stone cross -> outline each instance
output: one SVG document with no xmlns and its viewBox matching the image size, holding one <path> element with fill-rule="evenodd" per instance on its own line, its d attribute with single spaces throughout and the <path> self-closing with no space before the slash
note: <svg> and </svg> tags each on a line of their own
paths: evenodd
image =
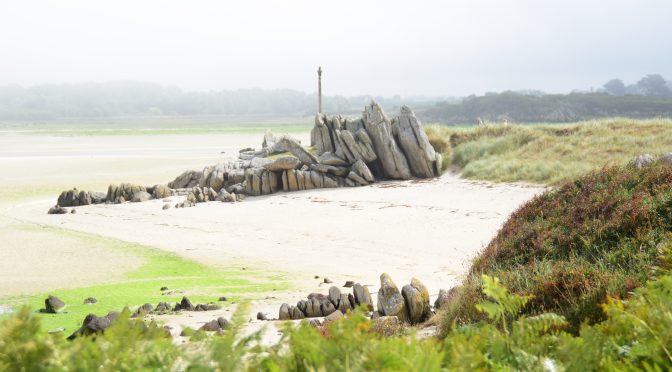
<svg viewBox="0 0 672 372">
<path fill-rule="evenodd" d="M 322 71 L 321 66 L 319 66 L 317 71 L 318 75 L 318 114 L 321 114 L 322 112 L 322 98 L 321 83 L 321 79 Z"/>
</svg>

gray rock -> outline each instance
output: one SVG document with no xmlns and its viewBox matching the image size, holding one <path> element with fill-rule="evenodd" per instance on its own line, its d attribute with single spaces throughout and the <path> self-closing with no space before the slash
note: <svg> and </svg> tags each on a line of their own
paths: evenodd
<svg viewBox="0 0 672 372">
<path fill-rule="evenodd" d="M 182 310 L 193 311 L 194 307 L 190 300 L 186 297 L 183 297 L 180 303 L 177 303 L 174 309 L 174 311 L 178 311 Z"/>
<path fill-rule="evenodd" d="M 290 318 L 293 320 L 305 319 L 305 315 L 299 308 L 295 307 L 291 307 L 290 310 Z"/>
<path fill-rule="evenodd" d="M 362 160 L 359 160 L 352 165 L 352 170 L 354 171 L 369 183 L 376 181 L 372 173 L 368 167 Z"/>
<path fill-rule="evenodd" d="M 99 317 L 93 314 L 87 315 L 84 320 L 81 327 L 71 335 L 68 338 L 68 340 L 72 340 L 78 337 L 91 335 L 96 334 L 102 334 L 119 316 L 119 312 L 111 312 L 106 315 L 107 316 Z"/>
<path fill-rule="evenodd" d="M 372 298 L 369 291 L 367 287 L 365 287 L 358 283 L 353 285 L 353 292 L 356 305 L 365 306 L 371 311 L 373 310 L 373 303 Z"/>
<path fill-rule="evenodd" d="M 217 201 L 224 202 L 236 202 L 236 197 L 235 193 L 231 193 L 227 191 L 224 189 L 220 189 L 218 196 L 214 199 Z"/>
<path fill-rule="evenodd" d="M 200 329 L 201 330 L 208 332 L 219 332 L 227 328 L 229 324 L 229 323 L 225 318 L 221 317 L 220 317 L 215 320 L 210 321 L 204 324 Z"/>
<path fill-rule="evenodd" d="M 378 309 L 384 316 L 397 316 L 401 321 L 405 322 L 408 320 L 406 307 L 404 299 L 396 285 L 388 273 L 383 273 L 380 278 L 380 288 L 378 294 Z"/>
<path fill-rule="evenodd" d="M 142 314 L 146 314 L 150 313 L 153 309 L 153 307 L 151 304 L 147 303 L 137 308 L 133 314 L 132 313 L 131 318 L 135 318 L 141 315 Z"/>
<path fill-rule="evenodd" d="M 162 208 L 164 210 L 170 209 L 171 207 L 171 205 L 169 203 L 165 203 Z"/>
<path fill-rule="evenodd" d="M 669 153 L 664 154 L 659 160 L 661 163 L 666 164 L 672 164 L 672 152 L 667 152 Z"/>
<path fill-rule="evenodd" d="M 155 185 L 152 192 L 152 196 L 156 199 L 163 199 L 169 197 L 173 195 L 173 190 L 168 187 L 165 185 Z"/>
<path fill-rule="evenodd" d="M 331 301 L 323 301 L 325 302 L 321 302 L 321 310 L 323 315 L 326 316 L 330 315 L 332 313 L 337 309 Z"/>
<path fill-rule="evenodd" d="M 436 153 L 429 140 L 422 126 L 411 109 L 406 106 L 402 106 L 400 115 L 397 121 L 394 121 L 393 132 L 398 141 L 401 148 L 406 156 L 412 174 L 417 177 L 422 178 L 428 178 L 438 176 L 436 172 L 437 166 L 436 164 L 437 160 Z"/>
<path fill-rule="evenodd" d="M 350 171 L 348 175 L 347 174 L 347 179 L 352 180 L 355 185 L 359 186 L 363 186 L 368 185 L 368 182 L 363 178 L 359 175 L 353 171 Z"/>
<path fill-rule="evenodd" d="M 48 210 L 48 214 L 67 214 L 68 212 L 68 210 L 67 209 L 57 205 L 52 207 Z"/>
<path fill-rule="evenodd" d="M 634 158 L 632 162 L 633 166 L 638 169 L 640 169 L 648 166 L 654 163 L 655 159 L 649 154 L 642 154 L 644 155 L 639 155 Z"/>
<path fill-rule="evenodd" d="M 434 304 L 435 309 L 438 310 L 444 307 L 449 303 L 451 299 L 455 294 L 457 290 L 457 287 L 454 287 L 447 291 L 443 289 L 440 289 L 438 296 Z"/>
<path fill-rule="evenodd" d="M 426 321 L 431 315 L 429 300 L 429 293 L 426 287 L 416 278 L 412 278 L 411 284 L 403 287 L 401 292 L 404 299 L 408 314 L 410 323 L 415 324 Z"/>
<path fill-rule="evenodd" d="M 97 299 L 93 298 L 94 297 L 89 297 L 84 300 L 84 304 L 94 304 L 98 302 Z"/>
<path fill-rule="evenodd" d="M 290 305 L 283 303 L 280 308 L 279 311 L 279 320 L 287 320 L 291 319 L 290 316 Z"/>
<path fill-rule="evenodd" d="M 353 287 L 355 283 L 353 282 L 355 281 L 346 281 L 344 285 L 343 286 L 343 287 L 348 288 L 349 288 Z"/>
<path fill-rule="evenodd" d="M 199 181 L 203 175 L 202 171 L 189 170 L 184 172 L 178 176 L 172 181 L 167 184 L 168 187 L 172 189 L 189 188 L 193 187 L 198 186 Z"/>
<path fill-rule="evenodd" d="M 261 321 L 270 320 L 268 319 L 266 314 L 262 312 L 258 312 L 256 318 L 257 316 L 257 320 L 263 320 Z"/>
<path fill-rule="evenodd" d="M 65 307 L 65 303 L 57 297 L 51 295 L 50 294 L 46 300 L 45 298 L 45 312 L 48 313 L 57 313 Z"/>
<path fill-rule="evenodd" d="M 350 299 L 348 295 L 349 294 L 342 293 L 340 297 L 338 308 L 341 312 L 345 314 L 346 313 L 354 308 L 353 304 L 350 303 Z"/>
<path fill-rule="evenodd" d="M 267 170 L 275 172 L 280 171 L 290 170 L 299 168 L 302 163 L 298 158 L 289 156 L 284 156 L 286 157 L 281 157 L 268 164 L 264 165 Z"/>
<path fill-rule="evenodd" d="M 363 114 L 364 126 L 372 141 L 374 150 L 378 157 L 384 177 L 394 179 L 411 179 L 411 174 L 407 159 L 401 151 L 394 140 L 391 128 L 391 123 L 385 115 L 381 107 L 373 101 L 370 105 L 366 106 Z"/>
<path fill-rule="evenodd" d="M 333 304 L 335 308 L 339 308 L 339 304 L 341 297 L 341 292 L 338 287 L 334 286 L 333 286 L 329 288 L 329 293 L 328 298 Z"/>
<path fill-rule="evenodd" d="M 326 116 L 318 113 L 315 118 L 315 125 L 311 131 L 311 146 L 315 146 L 318 156 L 326 152 L 334 152 L 335 148 L 331 136 L 330 131 L 326 124 Z"/>
<path fill-rule="evenodd" d="M 384 336 L 392 336 L 398 333 L 402 325 L 402 321 L 398 317 L 394 316 L 380 316 L 373 319 L 373 331 Z"/>
<path fill-rule="evenodd" d="M 311 318 L 314 317 L 319 317 L 323 316 L 320 299 L 315 298 L 311 298 L 307 303 L 306 311 L 305 312 L 307 317 Z"/>
<path fill-rule="evenodd" d="M 322 164 L 334 166 L 345 166 L 349 165 L 349 163 L 343 159 L 337 156 L 331 152 L 325 152 L 318 156 L 318 160 L 320 164 Z"/>
<path fill-rule="evenodd" d="M 339 310 L 335 310 L 335 311 L 330 314 L 324 318 L 325 323 L 336 321 L 341 319 L 344 318 L 344 314 L 343 312 Z"/>
<path fill-rule="evenodd" d="M 278 144 L 282 145 L 285 149 L 297 158 L 304 164 L 315 164 L 319 162 L 316 157 L 303 147 L 300 144 L 297 140 L 288 136 L 283 136 L 278 140 Z"/>
</svg>

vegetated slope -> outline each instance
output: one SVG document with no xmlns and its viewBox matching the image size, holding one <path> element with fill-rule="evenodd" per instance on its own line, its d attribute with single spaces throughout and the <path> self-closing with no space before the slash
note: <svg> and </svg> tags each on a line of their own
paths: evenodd
<svg viewBox="0 0 672 372">
<path fill-rule="evenodd" d="M 465 178 L 506 182 L 524 181 L 533 183 L 556 184 L 572 179 L 610 163 L 623 166 L 635 156 L 644 153 L 658 155 L 672 151 L 672 119 L 641 120 L 621 119 L 606 119 L 565 125 L 491 125 L 466 128 L 452 128 L 444 126 L 428 126 L 426 130 L 431 143 L 448 159 L 445 166 L 453 166 Z"/>
<path fill-rule="evenodd" d="M 469 97 L 459 103 L 438 103 L 432 107 L 419 111 L 419 116 L 424 120 L 452 124 L 476 123 L 479 118 L 485 121 L 500 121 L 507 120 L 511 122 L 526 123 L 543 122 L 562 123 L 608 117 L 621 116 L 635 118 L 649 118 L 661 116 L 672 116 L 672 98 L 636 95 L 614 96 L 604 93 L 589 93 L 555 94 L 538 96 L 521 94 L 513 92 L 503 92 L 503 93 Z"/>
<path fill-rule="evenodd" d="M 452 322 L 466 323 L 482 319 L 482 315 L 475 310 L 474 304 L 484 298 L 480 288 L 480 278 L 483 273 L 497 278 L 513 293 L 533 296 L 523 313 L 532 314 L 552 312 L 565 316 L 573 331 L 577 331 L 582 322 L 600 322 L 605 316 L 601 307 L 608 297 L 626 298 L 633 289 L 643 285 L 659 262 L 660 253 L 672 245 L 672 165 L 659 163 L 642 169 L 613 166 L 594 172 L 539 196 L 526 204 L 513 214 L 493 240 L 475 261 L 470 271 L 470 276 L 456 292 L 445 314 L 445 329 L 450 328 Z"/>
</svg>

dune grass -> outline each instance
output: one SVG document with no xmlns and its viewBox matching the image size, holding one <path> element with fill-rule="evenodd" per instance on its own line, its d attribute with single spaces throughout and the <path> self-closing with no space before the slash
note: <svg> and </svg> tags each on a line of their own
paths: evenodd
<svg viewBox="0 0 672 372">
<path fill-rule="evenodd" d="M 672 119 L 638 120 L 615 118 L 581 122 L 572 124 L 496 125 L 473 127 L 450 127 L 431 125 L 426 128 L 430 141 L 448 160 L 446 167 L 453 166 L 464 178 L 506 182 L 523 181 L 533 183 L 554 185 L 602 167 L 607 164 L 624 165 L 637 155 L 647 153 L 658 155 L 672 151 Z"/>
<path fill-rule="evenodd" d="M 596 323 L 605 319 L 603 308 L 608 298 L 627 298 L 635 288 L 640 287 L 649 280 L 657 268 L 670 266 L 670 262 L 663 259 L 665 252 L 672 252 L 672 165 L 660 162 L 644 169 L 614 166 L 600 170 L 566 183 L 530 201 L 514 213 L 479 257 L 475 259 L 468 278 L 457 291 L 444 314 L 444 331 L 451 329 L 453 322 L 469 323 L 484 319 L 473 305 L 483 299 L 481 275 L 497 276 L 510 292 L 532 297 L 524 312 L 532 315 L 551 311 L 564 316 L 570 324 L 570 330 L 576 333 L 583 322 Z"/>
<path fill-rule="evenodd" d="M 270 272 L 263 273 L 239 267 L 220 268 L 207 266 L 181 258 L 175 255 L 144 246 L 127 242 L 54 228 L 49 228 L 57 231 L 55 237 L 59 234 L 73 235 L 86 240 L 95 239 L 97 244 L 103 244 L 109 249 L 117 250 L 136 257 L 143 262 L 138 269 L 125 273 L 122 280 L 80 288 L 57 290 L 32 296 L 25 296 L 3 299 L 2 302 L 17 309 L 25 305 L 30 306 L 36 316 L 40 318 L 43 330 L 50 330 L 62 327 L 66 329 L 65 333 L 69 334 L 80 326 L 85 316 L 90 313 L 103 315 L 111 311 L 120 311 L 126 306 L 133 308 L 149 302 L 154 306 L 159 302 L 178 303 L 183 296 L 188 296 L 193 303 L 217 303 L 219 296 L 226 296 L 228 300 L 221 305 L 239 301 L 241 297 L 250 298 L 256 293 L 288 289 L 288 284 L 282 275 Z M 44 308 L 44 300 L 49 294 L 57 296 L 66 303 L 66 308 L 58 314 L 39 313 L 38 309 Z M 92 305 L 85 305 L 84 300 L 89 297 L 94 297 L 99 301 Z M 170 289 L 164 292 L 160 290 L 164 286 Z"/>
</svg>

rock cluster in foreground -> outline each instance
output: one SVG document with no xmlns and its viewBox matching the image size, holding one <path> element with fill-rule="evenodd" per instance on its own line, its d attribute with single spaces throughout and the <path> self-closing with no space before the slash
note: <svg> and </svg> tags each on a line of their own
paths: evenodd
<svg viewBox="0 0 672 372">
<path fill-rule="evenodd" d="M 372 103 L 365 107 L 361 117 L 354 118 L 319 114 L 315 116 L 315 125 L 311 132 L 311 147 L 307 148 L 290 136 L 275 136 L 268 130 L 264 136 L 261 150 L 247 149 L 241 150 L 237 159 L 205 167 L 202 171 L 185 171 L 166 185 L 143 186 L 127 183 L 108 186 L 107 194 L 75 189 L 63 191 L 59 197 L 56 206 L 50 209 L 49 214 L 63 214 L 68 212 L 63 208 L 93 204 L 108 203 L 142 202 L 153 199 L 162 199 L 175 195 L 185 195 L 187 200 L 175 205 L 176 208 L 194 206 L 198 203 L 210 201 L 234 202 L 242 200 L 244 196 L 255 196 L 272 194 L 279 191 L 295 191 L 328 188 L 366 186 L 378 180 L 396 179 L 428 178 L 440 175 L 442 159 L 429 142 L 420 122 L 409 107 L 402 107 L 399 116 L 389 119 L 378 104 Z"/>
<path fill-rule="evenodd" d="M 352 293 L 342 293 L 338 287 L 333 286 L 329 288 L 328 295 L 313 293 L 307 296 L 307 300 L 300 300 L 295 307 L 285 303 L 279 308 L 279 320 L 295 320 L 307 318 L 326 317 L 337 311 L 342 314 L 346 314 L 358 306 L 363 306 L 372 312 L 372 318 L 387 317 L 396 317 L 400 322 L 414 324 L 421 323 L 429 319 L 432 314 L 429 302 L 429 293 L 426 287 L 417 279 L 413 278 L 410 284 L 403 286 L 401 292 L 387 273 L 383 273 L 380 278 L 381 283 L 377 298 L 377 310 L 374 310 L 372 298 L 367 288 L 358 283 L 352 285 Z"/>
</svg>

